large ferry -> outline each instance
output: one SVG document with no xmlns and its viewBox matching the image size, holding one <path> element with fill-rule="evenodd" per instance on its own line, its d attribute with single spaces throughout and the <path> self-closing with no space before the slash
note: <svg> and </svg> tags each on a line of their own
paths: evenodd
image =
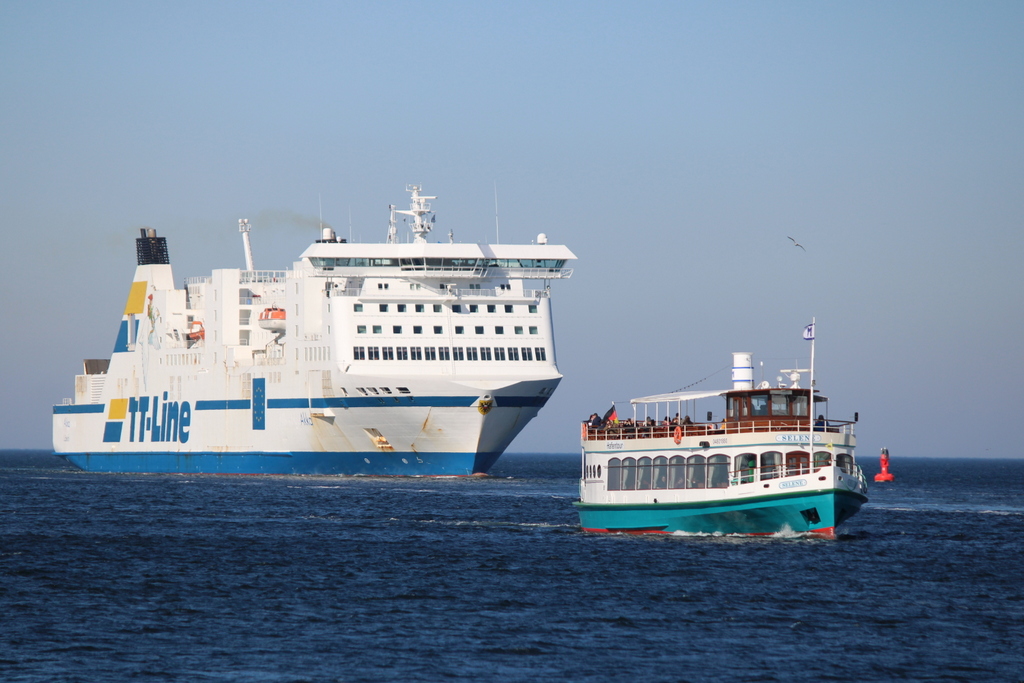
<svg viewBox="0 0 1024 683">
<path fill-rule="evenodd" d="M 239 221 L 247 267 L 215 270 L 209 276 L 186 279 L 182 290 L 175 287 L 165 238 L 146 228 L 136 241 L 137 265 L 110 359 L 84 360 L 84 372 L 76 377 L 74 398 L 53 407 L 53 450 L 80 468 L 93 471 L 258 474 L 465 475 L 485 473 L 547 401 L 559 383 L 550 300 L 550 281 L 570 277 L 573 254 L 566 246 L 549 244 L 543 233 L 530 245 L 472 244 L 427 241 L 436 218 L 420 186 L 410 186 L 410 210 L 392 210 L 386 242 L 375 244 L 349 243 L 326 227 L 289 270 L 255 270 L 247 221 Z M 412 240 L 399 241 L 395 214 L 408 216 Z"/>
<path fill-rule="evenodd" d="M 732 390 L 678 392 L 632 399 L 634 417 L 619 421 L 616 412 L 603 420 L 595 415 L 581 426 L 583 458 L 578 509 L 583 529 L 594 532 L 748 534 L 808 533 L 834 538 L 838 526 L 854 515 L 867 500 L 867 482 L 855 458 L 854 421 L 829 419 L 826 398 L 798 385 L 803 369 L 786 369 L 775 386 L 763 381 L 754 386 L 752 353 L 735 353 Z M 698 400 L 723 398 L 726 404 L 706 413 L 706 419 L 696 420 Z"/>
</svg>

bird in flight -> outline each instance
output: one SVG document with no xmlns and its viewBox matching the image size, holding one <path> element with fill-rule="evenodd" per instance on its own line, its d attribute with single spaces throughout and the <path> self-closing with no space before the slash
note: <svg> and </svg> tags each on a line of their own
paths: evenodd
<svg viewBox="0 0 1024 683">
<path fill-rule="evenodd" d="M 806 251 L 805 247 L 796 241 L 794 238 L 787 236 L 788 238 L 789 239 L 793 242 L 794 246 L 799 247 L 805 251 Z"/>
</svg>

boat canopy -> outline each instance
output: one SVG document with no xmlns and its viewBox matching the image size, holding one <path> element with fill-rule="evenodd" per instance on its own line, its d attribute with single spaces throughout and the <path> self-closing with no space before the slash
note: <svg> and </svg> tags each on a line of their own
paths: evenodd
<svg viewBox="0 0 1024 683">
<path fill-rule="evenodd" d="M 716 390 L 718 391 L 688 392 L 675 392 L 631 399 L 630 404 L 642 404 L 667 403 L 693 400 L 718 396 L 724 396 L 736 390 Z M 766 393 L 789 392 L 795 390 L 787 387 L 766 387 L 762 388 L 742 391 L 746 393 Z M 815 403 L 827 402 L 828 398 L 816 393 L 814 398 Z M 795 391 L 801 391 L 798 387 Z"/>
<path fill-rule="evenodd" d="M 687 392 L 676 392 L 631 399 L 630 404 L 645 404 L 669 402 L 685 401 L 717 396 L 725 396 L 730 390 L 717 390 L 719 391 Z"/>
</svg>

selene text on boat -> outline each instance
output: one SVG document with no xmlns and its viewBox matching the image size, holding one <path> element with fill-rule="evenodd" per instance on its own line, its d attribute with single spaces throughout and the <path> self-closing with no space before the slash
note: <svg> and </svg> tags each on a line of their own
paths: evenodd
<svg viewBox="0 0 1024 683">
<path fill-rule="evenodd" d="M 239 221 L 247 268 L 214 270 L 211 276 L 190 278 L 183 289 L 175 288 L 165 239 L 148 228 L 137 241 L 137 265 L 110 359 L 86 360 L 83 374 L 76 377 L 74 398 L 53 407 L 54 451 L 85 470 L 128 472 L 285 473 L 392 475 L 463 475 L 486 472 L 553 393 L 561 378 L 556 366 L 549 282 L 572 275 L 565 263 L 576 258 L 566 246 L 548 244 L 543 233 L 530 245 L 468 244 L 427 242 L 435 218 L 419 187 L 411 185 L 412 201 L 409 211 L 392 210 L 385 244 L 350 244 L 326 227 L 289 270 L 256 270 L 252 263 L 248 221 Z M 395 214 L 411 216 L 412 242 L 398 243 Z"/>
<path fill-rule="evenodd" d="M 810 389 L 799 387 L 800 369 L 783 370 L 791 383 L 753 385 L 752 353 L 734 353 L 732 390 L 676 393 L 633 399 L 634 412 L 644 414 L 624 421 L 596 419 L 582 426 L 583 463 L 578 508 L 582 527 L 587 531 L 628 532 L 755 534 L 807 532 L 834 538 L 836 528 L 856 513 L 867 500 L 867 482 L 854 457 L 854 421 L 828 419 L 827 399 L 815 393 L 816 420 L 809 409 Z M 691 418 L 700 400 L 725 398 L 725 415 L 721 418 L 721 403 L 699 423 Z"/>
</svg>

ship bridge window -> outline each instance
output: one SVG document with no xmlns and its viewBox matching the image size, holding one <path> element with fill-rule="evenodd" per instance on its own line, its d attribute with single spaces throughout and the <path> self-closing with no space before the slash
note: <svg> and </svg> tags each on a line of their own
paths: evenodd
<svg viewBox="0 0 1024 683">
<path fill-rule="evenodd" d="M 808 411 L 807 407 L 808 403 L 807 396 L 803 395 L 791 396 L 792 415 L 797 416 L 808 416 Z"/>
<path fill-rule="evenodd" d="M 774 393 L 771 396 L 771 412 L 773 416 L 783 416 L 788 415 L 788 396 Z"/>
<path fill-rule="evenodd" d="M 765 394 L 750 395 L 751 415 L 756 416 L 768 416 L 769 412 L 769 397 Z"/>
<path fill-rule="evenodd" d="M 746 396 L 730 396 L 728 399 L 727 416 L 731 418 L 744 418 L 748 416 L 748 404 Z"/>
</svg>

